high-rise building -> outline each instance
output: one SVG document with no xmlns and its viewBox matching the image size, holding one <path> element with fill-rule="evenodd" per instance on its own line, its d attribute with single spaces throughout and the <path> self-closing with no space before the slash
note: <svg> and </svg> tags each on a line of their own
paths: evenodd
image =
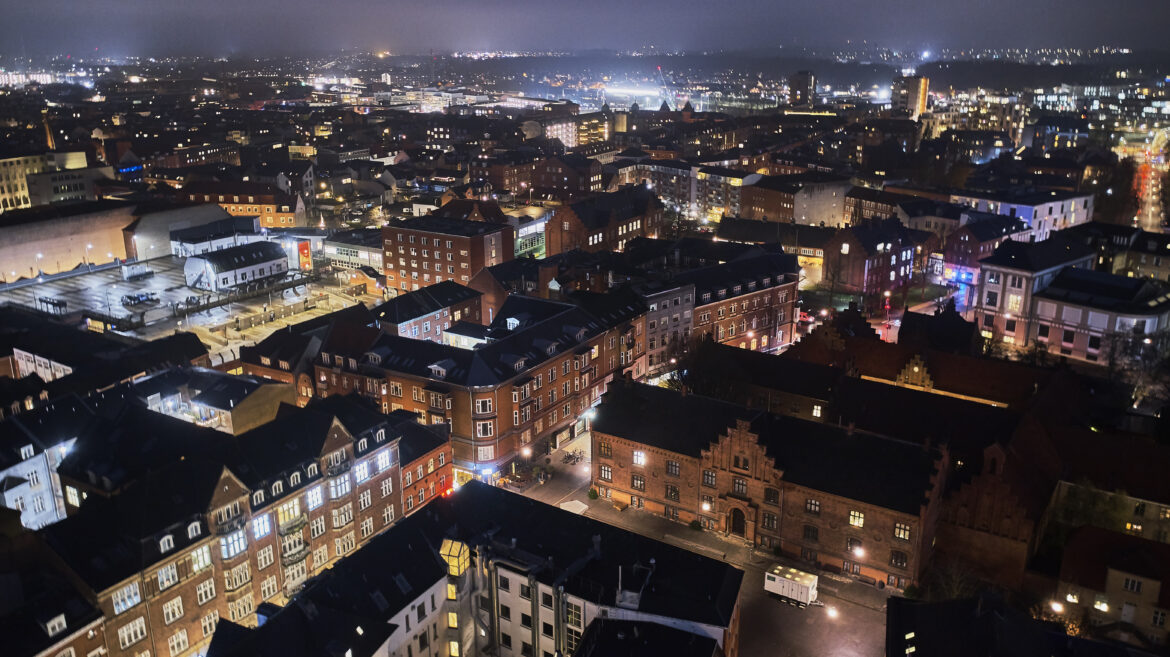
<svg viewBox="0 0 1170 657">
<path fill-rule="evenodd" d="M 894 79 L 891 96 L 893 110 L 904 110 L 909 113 L 911 120 L 917 120 L 920 115 L 926 112 L 927 102 L 927 97 L 929 90 L 929 77 L 915 75 L 913 76 L 899 76 Z"/>
<path fill-rule="evenodd" d="M 802 70 L 791 76 L 789 80 L 789 102 L 793 105 L 811 105 L 815 103 L 816 93 L 816 85 L 815 76 L 812 71 Z"/>
</svg>

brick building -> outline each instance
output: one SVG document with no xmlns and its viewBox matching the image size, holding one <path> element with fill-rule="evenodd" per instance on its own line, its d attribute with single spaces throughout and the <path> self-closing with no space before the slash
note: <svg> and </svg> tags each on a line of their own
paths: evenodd
<svg viewBox="0 0 1170 657">
<path fill-rule="evenodd" d="M 803 174 L 784 176 L 764 176 L 754 184 L 742 187 L 740 205 L 742 217 L 777 222 L 793 222 L 805 225 L 841 226 L 844 222 L 844 211 L 845 197 L 852 187 L 847 178 L 818 171 L 812 171 Z"/>
<path fill-rule="evenodd" d="M 426 216 L 391 224 L 383 228 L 384 253 L 383 262 L 388 288 L 397 290 L 399 294 L 446 280 L 465 284 L 483 268 L 512 260 L 515 252 L 514 230 L 510 225 L 432 216 Z"/>
<path fill-rule="evenodd" d="M 861 294 L 872 308 L 879 308 L 881 296 L 887 292 L 896 297 L 909 286 L 917 273 L 924 272 L 931 253 L 935 252 L 938 239 L 936 235 L 927 231 L 917 231 L 903 226 L 896 218 L 863 220 L 841 230 L 824 245 L 823 282 L 838 291 Z"/>
<path fill-rule="evenodd" d="M 438 342 L 442 342 L 442 332 L 456 322 L 463 321 L 481 323 L 481 293 L 466 286 L 448 280 L 410 292 L 402 294 L 378 306 L 371 311 L 382 329 L 392 334 Z"/>
<path fill-rule="evenodd" d="M 496 191 L 506 191 L 516 194 L 526 193 L 532 188 L 536 157 L 536 151 L 509 151 L 492 155 L 483 154 L 468 161 L 469 175 L 472 180 L 480 182 L 489 182 Z"/>
<path fill-rule="evenodd" d="M 663 205 L 649 188 L 642 186 L 630 186 L 615 191 L 600 194 L 564 205 L 555 210 L 546 227 L 546 254 L 555 255 L 576 249 L 593 252 L 600 251 L 621 251 L 627 242 L 638 236 L 656 236 L 664 224 Z"/>
<path fill-rule="evenodd" d="M 706 529 L 742 538 L 757 546 L 772 548 L 820 567 L 901 589 L 919 582 L 930 555 L 947 469 L 947 453 L 839 427 L 773 415 L 724 402 L 650 386 L 625 384 L 606 395 L 593 424 L 592 480 L 600 495 L 615 502 L 686 523 L 698 520 Z"/>
<path fill-rule="evenodd" d="M 602 164 L 597 160 L 579 155 L 560 155 L 536 161 L 533 167 L 531 185 L 539 192 L 565 192 L 573 194 L 583 194 L 602 191 Z"/>
<path fill-rule="evenodd" d="M 261 228 L 279 228 L 302 227 L 307 225 L 303 203 L 298 196 L 285 193 L 273 185 L 263 183 L 207 180 L 188 183 L 179 192 L 180 199 L 191 202 L 216 203 L 233 216 L 257 216 Z"/>
<path fill-rule="evenodd" d="M 179 656 L 203 654 L 220 618 L 245 626 L 257 624 L 256 607 L 263 602 L 283 603 L 309 580 L 392 524 L 403 515 L 399 451 L 404 432 L 436 431 L 416 424 L 409 412 L 384 416 L 351 399 L 338 398 L 284 413 L 272 422 L 236 438 L 215 439 L 191 433 L 143 448 L 139 432 L 129 430 L 119 437 L 83 435 L 64 465 L 71 517 L 42 534 L 43 540 L 101 610 L 105 654 L 123 657 L 152 653 Z M 432 474 L 450 480 L 450 451 L 443 451 Z M 117 480 L 96 476 L 110 461 L 124 465 Z M 432 498 L 428 485 L 423 503 Z"/>
<path fill-rule="evenodd" d="M 783 254 L 765 254 L 756 257 L 682 272 L 674 277 L 675 284 L 694 286 L 693 336 L 707 336 L 719 343 L 736 345 L 742 348 L 773 351 L 792 341 L 796 322 L 797 272 L 796 257 Z"/>
<path fill-rule="evenodd" d="M 481 340 L 472 348 L 412 339 L 358 325 L 333 333 L 323 346 L 316 367 L 317 395 L 324 397 L 355 391 L 376 401 L 386 413 L 401 408 L 419 413 L 429 423 L 444 423 L 450 428 L 459 480 L 499 478 L 502 469 L 528 445 L 536 453 L 564 443 L 587 429 L 588 411 L 599 399 L 609 381 L 628 372 L 638 377 L 644 367 L 646 306 L 634 294 L 593 295 L 585 307 L 519 296 L 509 297 Z"/>
</svg>

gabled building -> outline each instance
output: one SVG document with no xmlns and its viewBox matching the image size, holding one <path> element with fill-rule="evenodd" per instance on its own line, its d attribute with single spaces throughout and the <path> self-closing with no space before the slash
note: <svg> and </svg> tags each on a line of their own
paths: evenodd
<svg viewBox="0 0 1170 657">
<path fill-rule="evenodd" d="M 692 332 L 695 337 L 708 337 L 717 342 L 754 350 L 775 351 L 790 343 L 795 335 L 798 266 L 794 257 L 786 254 L 765 254 L 756 257 L 682 272 L 673 277 L 674 284 L 693 285 L 695 294 Z"/>
<path fill-rule="evenodd" d="M 188 258 L 184 265 L 184 275 L 188 286 L 217 292 L 227 292 L 252 285 L 264 285 L 283 278 L 288 273 L 288 256 L 278 242 L 260 241 L 203 253 Z"/>
<path fill-rule="evenodd" d="M 391 334 L 437 342 L 442 342 L 442 332 L 454 323 L 461 321 L 482 323 L 481 292 L 449 280 L 425 287 L 413 292 L 402 294 L 376 307 L 371 311 L 380 327 Z"/>
<path fill-rule="evenodd" d="M 919 582 L 931 551 L 948 465 L 946 453 L 834 426 L 773 415 L 724 402 L 646 385 L 621 385 L 606 395 L 593 426 L 592 482 L 600 496 L 622 506 L 664 516 L 683 523 L 698 521 L 706 529 L 745 539 L 752 544 L 779 551 L 822 568 L 900 589 Z"/>
<path fill-rule="evenodd" d="M 249 627 L 258 623 L 257 610 L 264 602 L 286 603 L 305 583 L 360 547 L 403 516 L 399 447 L 404 432 L 424 431 L 409 413 L 382 415 L 351 399 L 322 400 L 306 410 L 290 408 L 271 422 L 236 438 L 213 432 L 205 438 L 194 427 L 187 438 L 173 431 L 174 444 L 161 445 L 149 434 L 125 430 L 112 443 L 97 435 L 83 437 L 65 467 L 82 477 L 67 484 L 77 490 L 98 467 L 95 460 L 110 459 L 125 466 L 118 490 L 93 490 L 72 509 L 69 519 L 42 533 L 47 546 L 100 609 L 106 654 L 128 656 L 148 650 L 181 656 L 204 654 L 220 619 Z M 428 456 L 423 464 L 425 484 L 414 504 L 430 502 L 450 479 L 448 457 L 437 458 L 432 471 Z M 152 414 L 164 423 L 179 421 Z"/>
<path fill-rule="evenodd" d="M 551 256 L 577 249 L 593 252 L 602 251 L 621 251 L 627 242 L 636 237 L 655 237 L 664 226 L 663 205 L 651 190 L 643 186 L 629 186 L 614 192 L 603 193 L 564 205 L 555 210 L 546 227 L 546 253 Z"/>
<path fill-rule="evenodd" d="M 610 381 L 626 374 L 640 376 L 645 365 L 645 304 L 634 294 L 595 295 L 580 306 L 518 296 L 509 296 L 481 341 L 468 348 L 408 338 L 363 326 L 351 326 L 333 332 L 321 347 L 315 375 L 318 397 L 356 392 L 375 401 L 386 413 L 400 408 L 419 413 L 427 422 L 449 426 L 459 482 L 475 477 L 493 481 L 526 445 L 538 453 L 565 443 L 586 430 L 590 411 Z"/>
<path fill-rule="evenodd" d="M 979 325 L 984 338 L 1022 346 L 1028 344 L 1028 336 L 1037 335 L 1034 296 L 1042 290 L 1066 267 L 1093 268 L 1096 255 L 1094 249 L 1079 242 L 1057 238 L 1033 243 L 1006 240 L 989 256 L 980 260 L 981 276 L 979 280 L 977 296 L 971 306 L 973 317 Z"/>
</svg>

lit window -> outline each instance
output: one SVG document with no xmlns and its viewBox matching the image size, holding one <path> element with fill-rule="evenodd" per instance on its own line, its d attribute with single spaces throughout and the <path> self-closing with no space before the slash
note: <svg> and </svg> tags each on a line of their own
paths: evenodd
<svg viewBox="0 0 1170 657">
<path fill-rule="evenodd" d="M 645 452 L 641 451 L 633 451 L 633 464 L 640 466 L 645 466 L 646 460 Z"/>
<path fill-rule="evenodd" d="M 849 516 L 849 524 L 854 527 L 861 528 L 864 526 L 864 513 L 857 511 L 851 510 Z"/>
</svg>

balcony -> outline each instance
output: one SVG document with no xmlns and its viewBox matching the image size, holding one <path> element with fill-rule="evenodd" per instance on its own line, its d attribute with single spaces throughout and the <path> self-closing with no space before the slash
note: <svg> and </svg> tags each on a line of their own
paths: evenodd
<svg viewBox="0 0 1170 657">
<path fill-rule="evenodd" d="M 335 477 L 348 472 L 352 464 L 350 460 L 348 459 L 336 464 L 326 465 L 323 470 L 325 476 L 330 477 Z"/>
<path fill-rule="evenodd" d="M 295 518 L 282 525 L 278 525 L 278 534 L 282 536 L 291 534 L 295 532 L 299 532 L 308 522 L 307 515 L 302 513 L 297 515 Z"/>
<path fill-rule="evenodd" d="M 218 522 L 215 527 L 215 533 L 218 535 L 225 535 L 233 533 L 243 528 L 246 524 L 246 518 L 241 514 L 233 517 L 227 520 Z"/>
<path fill-rule="evenodd" d="M 287 567 L 291 565 L 304 560 L 308 555 L 310 551 L 307 544 L 302 544 L 301 546 L 291 552 L 281 554 L 281 560 L 282 566 Z"/>
</svg>

